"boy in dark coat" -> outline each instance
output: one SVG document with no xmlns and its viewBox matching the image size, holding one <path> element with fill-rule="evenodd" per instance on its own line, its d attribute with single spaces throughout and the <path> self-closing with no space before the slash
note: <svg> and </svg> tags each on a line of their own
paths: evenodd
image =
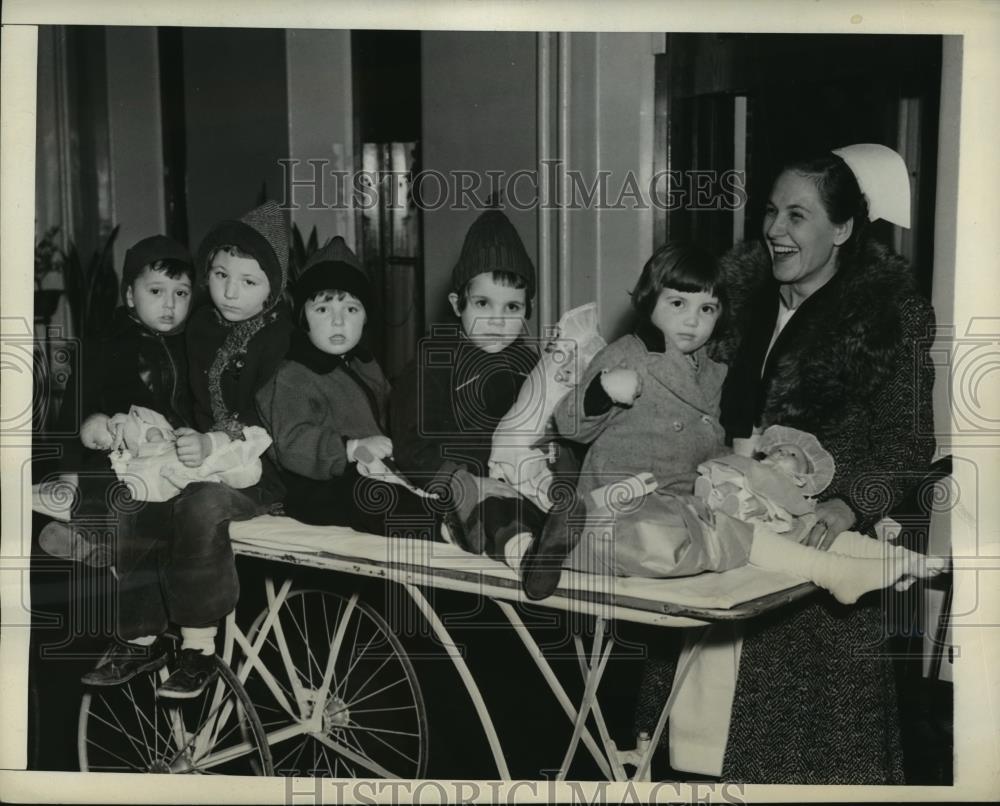
<svg viewBox="0 0 1000 806">
<path fill-rule="evenodd" d="M 402 529 L 404 535 L 435 539 L 440 520 L 419 495 L 395 484 L 393 490 L 378 489 L 389 482 L 365 475 L 391 459 L 393 445 L 386 435 L 390 385 L 363 341 L 364 329 L 374 308 L 369 280 L 352 252 L 338 235 L 307 261 L 295 285 L 296 328 L 287 357 L 271 380 L 257 394 L 257 409 L 273 440 L 270 453 L 280 471 L 285 490 L 285 513 L 308 524 L 347 525 L 360 531 L 388 535 Z"/>
<path fill-rule="evenodd" d="M 192 404 L 187 378 L 187 364 L 184 333 L 191 300 L 194 269 L 188 249 L 168 237 L 157 235 L 140 240 L 126 252 L 121 279 L 122 306 L 116 310 L 103 337 L 83 348 L 80 378 L 72 379 L 66 396 L 80 395 L 80 434 L 83 449 L 66 458 L 64 468 L 78 475 L 79 503 L 74 514 L 80 518 L 108 515 L 111 487 L 117 482 L 107 460 L 107 445 L 94 443 L 92 423 L 138 405 L 160 412 L 174 428 L 192 424 Z M 108 543 L 69 523 L 52 522 L 43 529 L 39 538 L 42 549 L 56 556 L 78 559 L 94 565 L 105 565 L 111 558 Z"/>
<path fill-rule="evenodd" d="M 524 379 L 538 361 L 538 354 L 523 338 L 535 290 L 535 269 L 515 228 L 501 211 L 493 209 L 484 212 L 470 227 L 453 273 L 449 300 L 460 326 L 434 326 L 430 336 L 422 340 L 417 358 L 404 371 L 393 391 L 391 409 L 395 458 L 401 470 L 416 483 L 443 496 L 455 507 L 460 534 L 452 536 L 470 551 L 504 559 L 504 545 L 518 534 L 536 533 L 545 515 L 508 486 L 487 476 L 494 429 L 515 402 Z"/>
</svg>

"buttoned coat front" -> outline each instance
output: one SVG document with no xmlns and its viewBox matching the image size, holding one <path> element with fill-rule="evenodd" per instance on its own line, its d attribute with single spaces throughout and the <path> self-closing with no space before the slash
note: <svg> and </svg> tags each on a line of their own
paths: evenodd
<svg viewBox="0 0 1000 806">
<path fill-rule="evenodd" d="M 580 540 L 565 562 L 566 567 L 590 573 L 621 576 L 670 577 L 724 570 L 747 563 L 750 543 L 749 530 L 725 517 L 717 522 L 692 495 L 698 465 L 725 452 L 718 413 L 725 368 L 699 350 L 695 362 L 668 343 L 656 329 L 648 325 L 610 345 L 594 359 L 577 390 L 557 407 L 555 418 L 561 435 L 590 444 L 577 489 L 584 496 L 598 488 L 606 488 L 604 495 L 589 499 Z M 641 392 L 631 406 L 616 405 L 601 388 L 601 373 L 618 368 L 632 369 L 638 374 Z M 628 478 L 650 473 L 658 484 L 655 492 L 630 502 L 622 499 Z"/>
<path fill-rule="evenodd" d="M 560 435 L 590 445 L 582 466 L 579 483 L 581 494 L 641 473 L 651 473 L 657 481 L 659 492 L 692 494 L 698 464 L 725 453 L 723 430 L 719 422 L 720 397 L 727 368 L 707 357 L 704 348 L 697 351 L 698 366 L 670 344 L 651 325 L 612 342 L 594 358 L 576 389 L 565 397 L 556 409 L 555 419 Z M 604 371 L 626 367 L 638 373 L 642 390 L 630 408 L 614 403 L 600 413 L 588 415 L 584 406 L 588 389 Z"/>
</svg>

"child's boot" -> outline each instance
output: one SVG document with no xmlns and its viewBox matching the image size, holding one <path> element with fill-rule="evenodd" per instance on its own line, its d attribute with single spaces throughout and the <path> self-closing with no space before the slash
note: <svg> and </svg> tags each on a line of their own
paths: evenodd
<svg viewBox="0 0 1000 806">
<path fill-rule="evenodd" d="M 182 645 L 179 653 L 177 666 L 156 691 L 157 696 L 176 699 L 192 699 L 201 695 L 207 686 L 217 675 L 218 660 L 215 655 L 215 638 L 217 627 L 203 628 L 181 627 Z"/>
<path fill-rule="evenodd" d="M 587 511 L 583 498 L 575 492 L 569 506 L 551 510 L 538 539 L 533 542 L 521 559 L 522 587 L 527 597 L 532 600 L 539 600 L 550 596 L 558 586 L 561 577 L 563 562 L 579 541 Z"/>
</svg>

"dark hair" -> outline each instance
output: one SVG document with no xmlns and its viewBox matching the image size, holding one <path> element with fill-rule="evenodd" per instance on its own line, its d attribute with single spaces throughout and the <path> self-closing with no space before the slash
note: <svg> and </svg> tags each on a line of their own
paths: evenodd
<svg viewBox="0 0 1000 806">
<path fill-rule="evenodd" d="M 126 289 L 131 288 L 137 279 L 147 270 L 151 271 L 162 272 L 170 279 L 176 279 L 185 275 L 194 284 L 194 269 L 192 265 L 185 261 L 173 258 L 163 258 L 137 266 L 131 266 L 127 265 L 123 268 L 122 287 Z"/>
<path fill-rule="evenodd" d="M 300 328 L 307 332 L 310 330 L 305 310 L 306 304 L 321 297 L 331 299 L 341 300 L 348 296 L 358 300 L 366 315 L 365 329 L 367 326 L 370 315 L 366 306 L 356 295 L 348 291 L 337 289 L 319 289 L 304 300 L 299 315 L 298 324 Z"/>
<path fill-rule="evenodd" d="M 703 292 L 715 296 L 720 303 L 721 313 L 714 335 L 720 332 L 727 315 L 728 299 L 721 269 L 718 262 L 711 254 L 698 246 L 671 241 L 658 248 L 646 263 L 631 296 L 632 305 L 644 324 L 649 322 L 662 290 L 668 288 L 676 291 L 692 293 Z"/>
<path fill-rule="evenodd" d="M 501 270 L 496 270 L 489 272 L 494 283 L 517 290 L 528 288 L 528 283 L 524 276 L 513 272 Z M 458 308 L 460 312 L 464 311 L 468 303 L 468 292 L 469 286 L 475 276 L 464 283 L 458 292 Z M 526 301 L 525 318 L 529 319 L 532 314 L 532 299 L 526 291 Z"/>
<path fill-rule="evenodd" d="M 869 212 L 867 201 L 852 170 L 840 157 L 831 153 L 818 158 L 794 161 L 786 165 L 780 173 L 791 172 L 808 178 L 813 181 L 826 214 L 832 223 L 839 225 L 853 220 L 852 234 L 839 248 L 840 260 L 853 258 L 867 229 Z"/>
</svg>

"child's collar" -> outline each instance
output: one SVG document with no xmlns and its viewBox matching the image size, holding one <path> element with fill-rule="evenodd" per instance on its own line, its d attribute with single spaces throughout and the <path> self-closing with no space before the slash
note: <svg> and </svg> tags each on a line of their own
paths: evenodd
<svg viewBox="0 0 1000 806">
<path fill-rule="evenodd" d="M 667 344 L 664 334 L 654 325 L 648 321 L 643 321 L 635 329 L 634 333 L 640 340 L 648 351 L 652 353 L 665 353 L 667 350 Z"/>
<path fill-rule="evenodd" d="M 702 363 L 701 359 L 705 346 L 701 346 L 693 353 L 685 354 L 672 345 L 668 343 L 662 331 L 650 322 L 646 321 L 639 324 L 635 329 L 634 334 L 642 343 L 648 352 L 659 354 L 669 353 L 686 358 L 697 369 Z"/>
<path fill-rule="evenodd" d="M 314 345 L 305 331 L 295 329 L 292 335 L 290 347 L 286 357 L 290 360 L 299 363 L 316 374 L 328 374 L 338 367 L 349 362 L 353 358 L 366 362 L 372 359 L 372 353 L 361 342 L 345 354 L 337 355 L 324 352 Z"/>
</svg>

